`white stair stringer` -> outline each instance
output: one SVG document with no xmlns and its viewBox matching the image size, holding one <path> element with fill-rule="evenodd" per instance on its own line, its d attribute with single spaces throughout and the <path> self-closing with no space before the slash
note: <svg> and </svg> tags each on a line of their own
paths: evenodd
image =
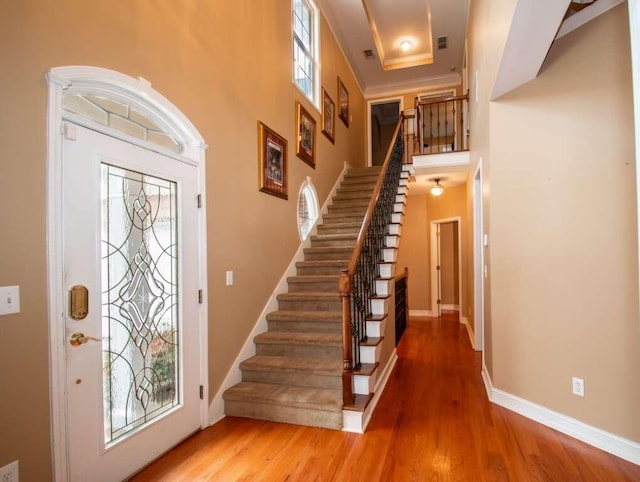
<svg viewBox="0 0 640 482">
<path fill-rule="evenodd" d="M 404 165 L 395 200 L 394 207 L 390 222 L 386 227 L 385 246 L 383 250 L 383 262 L 379 264 L 379 277 L 376 281 L 376 297 L 371 299 L 372 313 L 375 319 L 366 321 L 367 336 L 383 340 L 374 345 L 360 345 L 360 351 L 361 363 L 366 364 L 379 364 L 384 343 L 395 343 L 392 339 L 384 338 L 389 310 L 394 308 L 390 302 L 395 283 L 395 269 L 408 193 L 409 176 L 414 173 L 413 165 Z M 379 365 L 370 375 L 355 374 L 353 384 L 354 393 L 361 395 L 373 394 L 370 401 L 362 412 L 349 410 L 343 410 L 343 431 L 360 433 L 364 433 L 394 366 L 397 360 L 397 355 L 395 347 L 383 370 Z"/>
</svg>

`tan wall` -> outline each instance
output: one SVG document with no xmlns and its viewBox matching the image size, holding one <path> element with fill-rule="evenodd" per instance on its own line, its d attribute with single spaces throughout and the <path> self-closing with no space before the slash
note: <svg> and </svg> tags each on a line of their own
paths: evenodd
<svg viewBox="0 0 640 482">
<path fill-rule="evenodd" d="M 622 4 L 554 43 L 538 78 L 492 103 L 490 144 L 491 167 L 491 264 L 493 384 L 498 388 L 594 426 L 632 440 L 640 442 L 640 376 L 640 326 L 638 315 L 638 257 L 633 115 L 627 6 Z M 571 376 L 585 378 L 586 396 L 581 398 L 571 395 Z"/>
<path fill-rule="evenodd" d="M 430 227 L 431 221 L 460 217 L 461 241 L 461 246 L 468 246 L 467 239 L 473 233 L 464 227 L 468 225 L 467 216 L 467 190 L 466 185 L 459 185 L 454 187 L 446 188 L 442 196 L 436 197 L 429 195 L 424 195 L 427 199 L 427 222 Z M 469 300 L 469 286 L 465 277 L 463 277 L 460 312 L 461 316 L 468 312 Z M 472 264 L 472 253 L 466 249 L 462 251 L 461 257 L 462 267 Z M 429 300 L 432 305 L 432 310 L 437 310 L 437 305 Z M 429 250 L 431 249 L 430 244 L 430 240 L 428 237 Z M 431 264 L 429 259 L 429 269 L 431 269 Z"/>
<path fill-rule="evenodd" d="M 429 296 L 430 283 L 429 276 L 429 229 L 427 221 L 427 200 L 425 195 L 412 195 L 410 189 L 405 210 L 404 223 L 402 229 L 396 267 L 396 274 L 401 274 L 406 266 L 409 270 L 408 293 L 409 295 L 408 302 L 410 311 L 430 311 Z"/>
<path fill-rule="evenodd" d="M 490 141 L 491 105 L 489 100 L 515 9 L 517 0 L 475 0 L 470 3 L 468 30 L 469 78 L 470 101 L 469 112 L 471 176 L 475 173 L 478 163 L 482 161 L 482 179 L 483 231 L 491 240 L 490 219 L 491 165 Z M 488 267 L 488 275 L 484 283 L 483 315 L 484 321 L 484 361 L 489 374 L 493 375 L 493 346 L 491 305 L 492 299 L 491 272 L 491 250 L 483 247 L 484 264 Z M 467 271 L 467 279 L 471 282 L 468 286 L 473 286 L 473 266 L 466 265 L 472 272 Z M 472 213 L 472 196 L 468 195 L 467 213 Z M 471 316 L 475 327 L 476 315 Z M 470 183 L 468 193 L 472 194 Z"/>
<path fill-rule="evenodd" d="M 461 241 L 462 251 L 461 256 L 463 274 L 466 272 L 466 266 L 472 263 L 472 252 L 467 249 L 470 245 L 467 240 L 472 232 L 465 228 L 468 224 L 466 185 L 460 185 L 445 189 L 444 194 L 437 198 L 429 194 L 411 194 L 410 188 L 406 209 L 396 269 L 397 274 L 401 273 L 405 266 L 409 268 L 409 308 L 413 311 L 427 311 L 436 310 L 437 306 L 431 307 L 430 254 L 430 221 L 460 216 L 461 220 Z M 463 275 L 462 282 L 462 298 L 461 315 L 467 314 L 470 300 L 468 278 Z"/>
<path fill-rule="evenodd" d="M 22 482 L 51 480 L 48 341 L 45 219 L 46 197 L 46 85 L 43 76 L 51 67 L 69 65 L 92 65 L 146 78 L 193 122 L 208 144 L 207 169 L 209 304 L 209 390 L 213 397 L 299 243 L 296 220 L 296 198 L 301 182 L 310 175 L 323 203 L 345 162 L 364 165 L 364 99 L 325 21 L 321 22 L 322 84 L 336 102 L 338 74 L 349 90 L 352 121 L 349 128 L 337 121 L 335 146 L 319 133 L 317 139 L 317 170 L 295 157 L 294 101 L 299 98 L 320 124 L 320 113 L 307 103 L 291 81 L 291 0 L 238 0 L 231 2 L 155 2 L 135 0 L 116 6 L 111 0 L 75 1 L 24 1 L 3 3 L 0 19 L 0 75 L 2 79 L 0 129 L 1 152 L 0 217 L 3 226 L 0 238 L 0 285 L 21 285 L 21 314 L 1 318 L 0 357 L 2 394 L 0 398 L 0 466 L 19 458 Z M 256 125 L 259 119 L 289 140 L 289 202 L 258 192 Z M 225 270 L 235 271 L 235 286 L 224 287 Z"/>
</svg>

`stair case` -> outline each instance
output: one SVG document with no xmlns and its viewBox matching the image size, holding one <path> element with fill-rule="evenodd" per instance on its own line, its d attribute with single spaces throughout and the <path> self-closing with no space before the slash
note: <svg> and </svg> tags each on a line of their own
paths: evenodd
<svg viewBox="0 0 640 482">
<path fill-rule="evenodd" d="M 405 166 L 402 173 L 390 222 L 386 227 L 380 274 L 375 281 L 375 297 L 371 298 L 372 315 L 366 320 L 367 340 L 360 343 L 359 352 L 361 365 L 352 374 L 351 388 L 356 396 L 353 404 L 344 404 L 343 381 L 343 297 L 339 290 L 339 282 L 352 258 L 362 224 L 380 174 L 380 167 L 350 169 L 345 176 L 308 247 L 304 249 L 304 260 L 296 263 L 296 275 L 287 279 L 288 291 L 277 296 L 278 310 L 267 314 L 268 330 L 254 338 L 255 356 L 241 362 L 242 381 L 223 392 L 226 415 L 343 430 L 344 420 L 356 414 L 363 415 L 378 384 L 380 356 L 390 304 L 398 245 L 407 193 L 409 166 Z"/>
</svg>

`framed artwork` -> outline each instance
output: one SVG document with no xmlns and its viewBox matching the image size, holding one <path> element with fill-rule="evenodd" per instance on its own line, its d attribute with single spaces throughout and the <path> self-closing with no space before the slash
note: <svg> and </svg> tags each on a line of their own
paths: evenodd
<svg viewBox="0 0 640 482">
<path fill-rule="evenodd" d="M 323 88 L 323 98 L 322 121 L 322 133 L 333 143 L 335 143 L 335 105 L 333 101 L 326 92 Z"/>
<path fill-rule="evenodd" d="M 339 117 L 348 128 L 349 125 L 349 95 L 347 90 L 344 84 L 338 76 L 338 99 Z"/>
<path fill-rule="evenodd" d="M 308 164 L 315 169 L 315 155 L 316 133 L 316 121 L 306 109 L 302 106 L 300 102 L 296 102 L 296 155 Z"/>
<path fill-rule="evenodd" d="M 260 191 L 265 192 L 284 199 L 288 199 L 287 186 L 287 141 L 259 120 L 258 125 L 259 179 Z"/>
</svg>

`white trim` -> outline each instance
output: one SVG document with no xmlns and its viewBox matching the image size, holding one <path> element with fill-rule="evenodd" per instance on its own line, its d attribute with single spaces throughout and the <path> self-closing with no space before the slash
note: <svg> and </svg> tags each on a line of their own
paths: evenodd
<svg viewBox="0 0 640 482">
<path fill-rule="evenodd" d="M 565 20 L 561 25 L 556 36 L 556 40 L 573 31 L 592 20 L 598 16 L 613 8 L 626 0 L 598 0 L 598 1 L 574 14 Z"/>
<path fill-rule="evenodd" d="M 367 164 L 370 168 L 372 165 L 372 143 L 371 132 L 372 128 L 371 121 L 371 109 L 372 105 L 390 103 L 395 101 L 399 102 L 398 120 L 400 118 L 404 109 L 404 98 L 400 96 L 393 97 L 389 97 L 376 99 L 367 100 L 367 117 L 366 121 L 367 131 Z"/>
<path fill-rule="evenodd" d="M 484 225 L 483 204 L 483 199 L 482 158 L 479 158 L 477 166 L 472 180 L 473 230 L 472 238 L 473 246 L 473 274 L 474 304 L 473 311 L 475 334 L 475 340 L 474 344 L 475 349 L 483 352 L 483 360 L 484 358 L 484 273 L 483 269 L 484 263 L 483 226 Z"/>
<path fill-rule="evenodd" d="M 466 166 L 470 165 L 470 155 L 469 151 L 460 151 L 456 152 L 433 154 L 413 155 L 413 164 L 415 169 L 439 167 Z"/>
<path fill-rule="evenodd" d="M 634 103 L 636 166 L 640 166 L 640 0 L 628 0 L 630 40 L 631 48 L 632 79 Z M 636 177 L 637 181 L 636 185 L 637 195 L 638 212 L 640 212 L 640 169 L 636 168 Z M 640 222 L 638 222 L 638 238 L 640 241 Z"/>
<path fill-rule="evenodd" d="M 529 401 L 493 387 L 491 379 L 483 365 L 483 377 L 490 401 L 498 405 L 567 435 L 609 453 L 633 463 L 640 465 L 640 444 L 587 424 Z"/>
<path fill-rule="evenodd" d="M 225 417 L 223 393 L 228 389 L 242 381 L 242 373 L 239 366 L 241 362 L 255 355 L 256 351 L 254 337 L 267 331 L 268 325 L 266 318 L 267 314 L 278 309 L 277 295 L 287 292 L 288 288 L 287 278 L 297 274 L 296 262 L 304 260 L 304 249 L 311 245 L 311 235 L 317 233 L 317 221 L 328 212 L 328 207 L 341 184 L 350 165 L 345 162 L 343 169 L 324 203 L 320 214 L 309 236 L 299 247 L 263 309 L 226 376 L 212 400 L 209 406 L 209 425 L 213 425 Z"/>
<path fill-rule="evenodd" d="M 456 304 L 442 304 L 441 307 L 441 309 L 445 310 L 454 311 L 460 311 L 460 305 Z"/>
<path fill-rule="evenodd" d="M 431 310 L 411 310 L 410 308 L 409 312 L 409 316 L 412 317 L 437 317 L 437 313 L 433 313 Z"/>
<path fill-rule="evenodd" d="M 65 94 L 94 94 L 117 100 L 134 107 L 159 125 L 182 145 L 181 159 L 188 159 L 190 163 L 198 166 L 198 190 L 204 198 L 205 188 L 205 142 L 193 124 L 168 100 L 152 88 L 149 82 L 141 78 L 136 79 L 121 73 L 102 68 L 83 66 L 53 67 L 45 76 L 48 83 L 47 146 L 47 256 L 50 384 L 51 428 L 52 458 L 54 479 L 58 481 L 68 481 L 69 465 L 67 453 L 67 430 L 65 360 L 64 344 L 65 334 L 63 314 L 65 309 L 63 298 L 62 233 L 60 222 L 62 218 L 62 142 L 61 129 L 63 116 L 62 99 Z M 201 261 L 199 271 L 199 284 L 205 295 L 203 302 L 199 307 L 199 318 L 201 342 L 200 379 L 207 400 L 208 376 L 207 309 L 206 228 L 206 199 L 199 211 L 199 257 Z M 207 403 L 203 400 L 200 411 L 201 427 L 208 421 Z M 148 143 L 145 147 L 157 152 L 158 147 Z"/>
<path fill-rule="evenodd" d="M 464 306 L 462 294 L 462 227 L 461 216 L 454 216 L 454 217 L 432 220 L 430 223 L 430 256 L 431 264 L 430 268 L 431 290 L 431 313 L 441 314 L 437 306 L 438 288 L 438 278 L 436 269 L 438 256 L 438 243 L 434 242 L 436 239 L 436 226 L 440 224 L 452 222 L 457 222 L 458 226 L 458 276 L 459 306 Z"/>
<path fill-rule="evenodd" d="M 343 432 L 364 433 L 369 423 L 381 396 L 387 384 L 394 367 L 398 359 L 397 351 L 395 347 L 386 365 L 384 371 L 382 372 L 374 391 L 374 396 L 367 406 L 364 412 L 358 412 L 343 410 Z"/>
<path fill-rule="evenodd" d="M 369 87 L 364 90 L 364 97 L 367 99 L 379 96 L 396 95 L 414 92 L 420 89 L 432 88 L 444 88 L 450 86 L 459 86 L 461 83 L 461 77 L 459 73 L 447 74 L 439 76 L 427 77 L 413 80 L 394 83 L 386 83 L 383 85 Z"/>
<path fill-rule="evenodd" d="M 470 324 L 468 318 L 461 316 L 460 319 L 460 323 L 466 326 L 466 330 L 469 337 L 471 346 L 475 350 L 477 350 L 475 342 L 475 337 L 473 329 Z"/>
</svg>

